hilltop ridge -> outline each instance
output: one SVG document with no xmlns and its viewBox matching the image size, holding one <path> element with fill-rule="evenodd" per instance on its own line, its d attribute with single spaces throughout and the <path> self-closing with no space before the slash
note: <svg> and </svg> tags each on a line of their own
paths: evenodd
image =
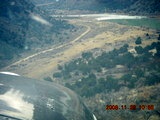
<svg viewBox="0 0 160 120">
<path fill-rule="evenodd" d="M 56 10 L 58 9 L 63 10 L 77 10 L 95 12 L 114 12 L 120 13 L 118 12 L 125 13 L 135 14 L 148 15 L 159 15 L 160 11 L 160 7 L 159 9 L 160 4 L 160 0 L 123 0 L 86 0 L 54 0 L 56 1 L 50 0 L 43 0 L 45 1 L 39 0 L 33 0 L 34 4 L 39 7 L 43 7 L 43 9 L 46 9 L 52 13 Z"/>
</svg>

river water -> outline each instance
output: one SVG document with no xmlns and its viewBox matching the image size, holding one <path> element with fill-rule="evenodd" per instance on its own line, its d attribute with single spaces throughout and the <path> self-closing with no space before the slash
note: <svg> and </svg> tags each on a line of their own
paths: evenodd
<svg viewBox="0 0 160 120">
<path fill-rule="evenodd" d="M 67 18 L 65 17 L 70 18 L 76 18 L 74 17 L 85 18 L 85 17 L 88 18 L 93 18 L 99 21 L 104 20 L 119 19 L 137 19 L 148 18 L 145 16 L 135 16 L 125 15 L 113 14 L 109 14 L 105 13 L 103 14 L 85 14 L 71 15 L 50 15 L 53 17 L 62 17 Z"/>
<path fill-rule="evenodd" d="M 93 21 L 91 20 L 101 21 L 105 21 L 114 22 L 125 25 L 138 26 L 142 26 L 154 29 L 160 30 L 160 19 L 156 18 L 153 18 L 145 16 L 141 16 L 127 15 L 122 14 L 108 13 L 105 13 L 101 14 L 85 14 L 69 15 L 50 15 L 53 17 L 57 17 L 70 19 L 75 18 L 84 18 L 85 20 L 85 17 L 87 21 Z"/>
</svg>

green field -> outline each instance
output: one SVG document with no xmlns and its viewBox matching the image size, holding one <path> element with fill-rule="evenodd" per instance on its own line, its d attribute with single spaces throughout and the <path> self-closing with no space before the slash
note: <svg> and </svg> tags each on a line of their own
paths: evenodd
<svg viewBox="0 0 160 120">
<path fill-rule="evenodd" d="M 113 22 L 125 25 L 138 26 L 148 27 L 154 29 L 160 30 L 160 19 L 152 18 L 145 18 L 143 19 L 120 19 L 112 20 L 108 20 L 109 22 Z"/>
</svg>

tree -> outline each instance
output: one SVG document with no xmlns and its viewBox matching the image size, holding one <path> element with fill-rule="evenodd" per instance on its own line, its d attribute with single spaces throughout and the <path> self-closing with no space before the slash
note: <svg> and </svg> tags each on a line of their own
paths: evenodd
<svg viewBox="0 0 160 120">
<path fill-rule="evenodd" d="M 160 83 L 160 77 L 157 75 L 153 73 L 154 74 L 150 74 L 149 77 L 148 75 L 146 80 L 145 83 L 147 85 L 152 85 Z"/>
<path fill-rule="evenodd" d="M 128 88 L 134 88 L 136 83 L 138 80 L 138 79 L 134 77 L 130 77 L 132 78 L 129 80 Z"/>
<path fill-rule="evenodd" d="M 156 46 L 156 49 L 157 53 L 155 55 L 158 57 L 160 57 L 160 43 L 158 42 Z"/>
<path fill-rule="evenodd" d="M 128 44 L 124 44 L 118 51 L 120 53 L 124 53 L 128 51 L 128 49 L 126 49 L 130 46 Z"/>
<path fill-rule="evenodd" d="M 160 39 L 160 33 L 158 39 L 159 41 Z"/>
<path fill-rule="evenodd" d="M 135 71 L 135 73 L 138 79 L 139 78 L 144 76 L 144 71 L 139 68 L 138 67 Z"/>
<path fill-rule="evenodd" d="M 71 89 L 74 90 L 74 87 L 68 83 L 66 83 L 65 86 L 66 87 Z"/>
<path fill-rule="evenodd" d="M 148 32 L 146 35 L 147 36 L 149 36 Z"/>
<path fill-rule="evenodd" d="M 141 37 L 138 37 L 135 42 L 135 44 L 141 44 L 142 42 L 142 41 Z"/>
<path fill-rule="evenodd" d="M 58 70 L 62 70 L 64 68 L 62 66 L 58 64 Z"/>
<path fill-rule="evenodd" d="M 117 79 L 114 79 L 112 76 L 107 76 L 106 79 L 106 86 L 109 91 L 114 90 L 112 89 L 117 90 L 119 89 L 119 87 Z"/>
<path fill-rule="evenodd" d="M 86 53 L 82 53 L 82 57 L 83 59 L 87 59 L 88 61 L 88 59 L 93 57 L 92 53 L 90 52 L 84 52 Z"/>
<path fill-rule="evenodd" d="M 126 74 L 122 76 L 121 79 L 125 82 L 123 83 L 127 84 L 127 81 L 128 83 L 132 76 L 131 75 L 131 74 Z"/>
<path fill-rule="evenodd" d="M 128 52 L 126 53 L 122 56 L 120 56 L 115 60 L 117 60 L 117 64 L 119 64 L 127 66 L 129 69 L 133 64 L 134 66 L 135 60 L 135 59 L 133 55 L 131 54 L 133 53 Z"/>
<path fill-rule="evenodd" d="M 136 46 L 135 49 L 137 53 L 138 54 L 142 54 L 144 51 L 142 47 L 140 46 Z"/>
<path fill-rule="evenodd" d="M 96 84 L 96 78 L 95 74 L 92 73 L 90 74 L 89 75 L 86 79 L 85 77 L 85 83 L 89 86 L 95 86 Z"/>
<path fill-rule="evenodd" d="M 62 75 L 60 72 L 57 72 L 53 74 L 53 77 L 59 78 L 63 76 Z"/>
<path fill-rule="evenodd" d="M 157 45 L 156 41 L 155 43 L 154 41 L 151 45 L 151 49 L 154 49 Z"/>
<path fill-rule="evenodd" d="M 53 82 L 52 78 L 48 77 L 45 77 L 44 80 L 51 82 Z"/>
</svg>

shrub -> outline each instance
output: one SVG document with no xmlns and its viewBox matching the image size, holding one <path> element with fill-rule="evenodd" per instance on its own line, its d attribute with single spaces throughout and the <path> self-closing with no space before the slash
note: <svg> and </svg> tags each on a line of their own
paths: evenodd
<svg viewBox="0 0 160 120">
<path fill-rule="evenodd" d="M 44 78 L 45 81 L 53 82 L 53 80 L 49 77 Z"/>
<path fill-rule="evenodd" d="M 140 46 L 136 46 L 135 49 L 137 53 L 138 54 L 142 54 L 144 51 L 142 47 Z"/>
<path fill-rule="evenodd" d="M 159 41 L 160 39 L 160 33 L 158 39 Z"/>
<path fill-rule="evenodd" d="M 135 44 L 141 44 L 142 42 L 142 41 L 141 37 L 138 37 L 135 42 Z"/>
<path fill-rule="evenodd" d="M 62 77 L 62 74 L 59 72 L 55 73 L 54 72 L 53 77 L 59 78 Z"/>
</svg>

